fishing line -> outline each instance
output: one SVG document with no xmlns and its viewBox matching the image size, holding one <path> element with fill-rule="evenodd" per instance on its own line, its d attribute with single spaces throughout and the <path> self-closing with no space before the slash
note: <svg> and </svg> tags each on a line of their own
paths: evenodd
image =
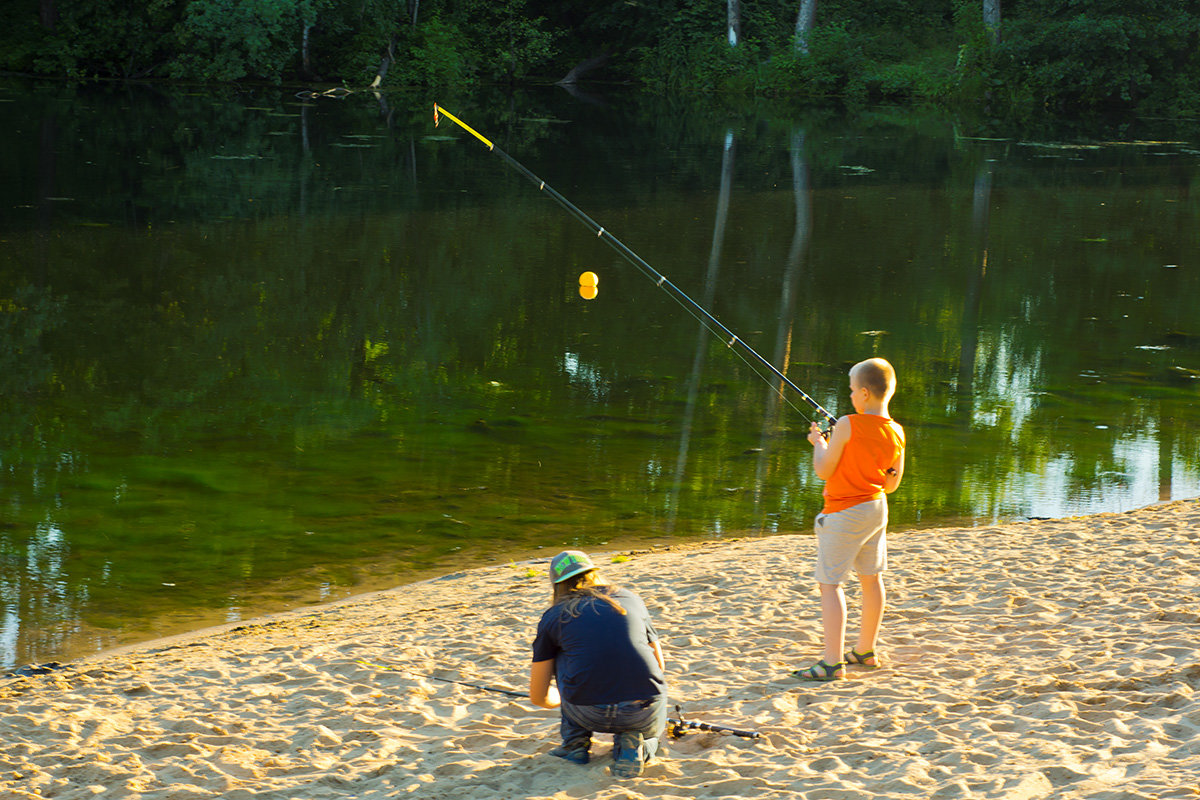
<svg viewBox="0 0 1200 800">
<path fill-rule="evenodd" d="M 680 738 L 689 730 L 697 730 L 752 739 L 761 739 L 761 733 L 756 730 L 746 730 L 697 721 L 684 719 L 681 707 L 677 703 L 675 707 L 678 718 L 667 717 L 668 731 L 673 738 Z M 368 668 L 384 671 L 396 672 L 418 678 L 436 680 L 475 689 L 528 700 L 528 694 L 501 687 L 444 678 L 432 675 L 427 675 L 390 665 L 369 662 L 358 658 L 355 663 Z"/>
<path fill-rule="evenodd" d="M 779 389 L 774 386 L 743 353 L 750 355 L 761 365 L 766 367 L 780 382 L 795 391 L 830 427 L 837 419 L 774 365 L 656 269 L 560 193 L 514 158 L 499 148 L 494 143 L 435 102 L 434 107 L 434 123 L 437 127 L 441 116 L 445 116 L 477 139 L 554 200 L 570 214 L 589 228 L 601 239 L 663 290 L 733 351 L 761 378 L 774 388 L 787 403 L 811 421 L 817 421 L 790 402 Z M 741 345 L 742 351 L 736 350 L 735 345 Z"/>
<path fill-rule="evenodd" d="M 385 671 L 397 672 L 421 679 L 430 679 L 467 687 L 483 691 L 487 691 L 524 699 L 528 699 L 528 694 L 505 688 L 457 680 L 419 673 L 394 666 L 374 663 L 359 659 L 355 662 L 367 668 Z"/>
<path fill-rule="evenodd" d="M 806 411 L 792 402 L 781 386 L 777 385 L 740 351 L 727 342 L 728 349 L 751 370 L 754 374 L 765 382 L 774 394 L 778 396 L 783 402 L 798 413 L 811 421 L 815 421 Z M 711 333 L 718 338 L 722 338 L 721 332 L 715 329 L 704 317 L 697 313 L 673 294 L 667 292 L 668 296 L 672 298 L 677 304 L 682 309 Z M 834 420 L 831 415 L 824 418 L 831 424 Z M 750 349 L 742 340 L 737 339 L 746 349 Z"/>
</svg>

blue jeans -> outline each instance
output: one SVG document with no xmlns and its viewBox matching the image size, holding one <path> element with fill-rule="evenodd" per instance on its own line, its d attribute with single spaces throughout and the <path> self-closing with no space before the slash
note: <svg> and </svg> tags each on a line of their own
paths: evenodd
<svg viewBox="0 0 1200 800">
<path fill-rule="evenodd" d="M 583 740 L 589 740 L 593 732 L 616 734 L 634 732 L 642 734 L 644 745 L 644 757 L 647 761 L 654 756 L 665 730 L 667 718 L 667 696 L 663 694 L 651 698 L 606 705 L 575 705 L 562 700 L 560 731 L 564 746 Z"/>
</svg>

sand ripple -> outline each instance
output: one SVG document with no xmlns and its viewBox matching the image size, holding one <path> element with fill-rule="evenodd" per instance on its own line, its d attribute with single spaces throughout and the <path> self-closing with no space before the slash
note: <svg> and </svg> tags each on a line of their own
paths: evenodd
<svg viewBox="0 0 1200 800">
<path fill-rule="evenodd" d="M 0 798 L 285 799 L 421 797 L 426 800 L 770 797 L 821 800 L 880 798 L 1192 798 L 1200 796 L 1200 501 L 1183 501 L 1128 513 L 978 528 L 893 533 L 884 669 L 852 670 L 847 681 L 807 686 L 787 677 L 788 669 L 816 658 L 820 649 L 816 591 L 808 575 L 814 546 L 809 536 L 784 536 L 641 553 L 604 571 L 643 595 L 664 638 L 674 698 L 691 719 L 762 731 L 759 741 L 690 732 L 638 780 L 616 782 L 605 771 L 606 742 L 593 763 L 581 768 L 545 755 L 555 743 L 556 715 L 512 698 L 431 678 L 523 688 L 533 624 L 546 596 L 544 581 L 510 566 L 486 568 L 328 606 L 103 655 L 49 674 L 0 680 Z"/>
</svg>

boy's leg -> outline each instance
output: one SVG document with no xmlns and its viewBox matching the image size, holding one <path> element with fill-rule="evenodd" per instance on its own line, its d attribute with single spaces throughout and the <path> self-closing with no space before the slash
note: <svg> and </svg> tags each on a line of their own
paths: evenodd
<svg viewBox="0 0 1200 800">
<path fill-rule="evenodd" d="M 613 710 L 603 725 L 596 726 L 598 731 L 614 733 L 614 748 L 620 750 L 620 738 L 623 733 L 637 731 L 642 737 L 642 751 L 644 759 L 648 761 L 654 756 L 666 731 L 668 711 L 668 700 L 666 695 L 659 695 L 648 700 L 630 701 L 607 707 Z"/>
<path fill-rule="evenodd" d="M 841 585 L 820 583 L 821 609 L 824 643 L 824 662 L 831 665 L 841 663 L 844 650 L 844 635 L 847 613 L 844 593 Z"/>
<path fill-rule="evenodd" d="M 648 700 L 634 701 L 618 704 L 612 725 L 620 730 L 614 743 L 614 763 L 609 769 L 615 777 L 635 777 L 640 774 L 645 764 L 651 760 L 657 752 L 666 723 L 666 709 L 667 699 L 664 694 Z"/>
<path fill-rule="evenodd" d="M 858 640 L 854 650 L 863 654 L 871 652 L 875 649 L 883 615 L 886 604 L 886 592 L 881 574 L 874 575 L 859 575 L 862 599 L 861 625 Z M 879 662 L 878 658 L 867 659 L 867 666 L 877 666 Z"/>
<path fill-rule="evenodd" d="M 560 731 L 562 744 L 550 751 L 550 755 L 556 756 L 578 764 L 586 764 L 590 759 L 590 750 L 592 730 L 581 725 L 575 720 L 570 718 L 566 708 L 560 708 Z M 573 707 L 570 711 L 578 711 Z"/>
<path fill-rule="evenodd" d="M 668 701 L 666 695 L 660 695 L 649 708 L 650 715 L 642 731 L 643 737 L 643 753 L 647 762 L 654 758 L 662 744 L 666 729 L 668 710 Z"/>
</svg>

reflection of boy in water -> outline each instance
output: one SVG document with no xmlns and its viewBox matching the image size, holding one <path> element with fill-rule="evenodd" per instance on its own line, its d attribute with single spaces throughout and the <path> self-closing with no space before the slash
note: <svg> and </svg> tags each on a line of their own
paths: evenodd
<svg viewBox="0 0 1200 800">
<path fill-rule="evenodd" d="M 894 369 L 885 359 L 873 358 L 857 363 L 849 372 L 850 394 L 855 413 L 838 419 L 827 441 L 814 422 L 807 439 L 814 445 L 813 466 L 818 477 L 826 481 L 823 511 L 816 517 L 817 555 L 814 575 L 820 586 L 824 649 L 823 659 L 809 667 L 792 672 L 801 680 L 828 681 L 843 677 L 846 663 L 878 668 L 881 659 L 874 652 L 885 603 L 882 573 L 886 568 L 887 496 L 899 486 L 904 470 L 905 436 L 902 427 L 889 417 L 889 402 L 897 387 Z M 842 585 L 853 569 L 858 575 L 862 591 L 861 626 L 856 646 L 843 654 L 846 605 Z"/>
</svg>

